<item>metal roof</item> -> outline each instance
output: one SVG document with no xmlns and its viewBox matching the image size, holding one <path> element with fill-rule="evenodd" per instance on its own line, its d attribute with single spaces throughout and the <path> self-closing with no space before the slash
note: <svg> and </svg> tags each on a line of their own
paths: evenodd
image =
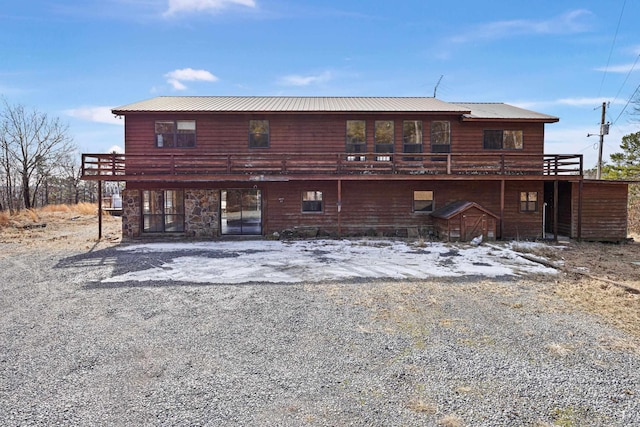
<svg viewBox="0 0 640 427">
<path fill-rule="evenodd" d="M 114 108 L 112 112 L 119 115 L 130 113 L 161 112 L 441 112 L 462 114 L 469 113 L 469 109 L 463 106 L 449 103 L 430 97 L 245 97 L 223 96 L 177 96 L 173 97 L 158 97 Z"/>
<path fill-rule="evenodd" d="M 523 120 L 540 121 L 550 123 L 560 121 L 557 117 L 535 112 L 504 103 L 452 103 L 471 112 L 463 115 L 463 119 L 468 120 Z"/>
</svg>

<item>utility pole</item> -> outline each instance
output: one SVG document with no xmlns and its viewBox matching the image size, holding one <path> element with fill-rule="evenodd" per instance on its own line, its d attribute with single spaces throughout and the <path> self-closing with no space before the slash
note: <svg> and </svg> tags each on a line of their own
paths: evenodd
<svg viewBox="0 0 640 427">
<path fill-rule="evenodd" d="M 602 167 L 603 166 L 602 159 L 603 151 L 604 135 L 608 133 L 608 124 L 605 124 L 606 106 L 606 102 L 602 102 L 602 106 L 601 123 L 599 135 L 598 159 L 597 168 L 597 174 L 596 178 L 599 180 L 601 179 Z"/>
</svg>

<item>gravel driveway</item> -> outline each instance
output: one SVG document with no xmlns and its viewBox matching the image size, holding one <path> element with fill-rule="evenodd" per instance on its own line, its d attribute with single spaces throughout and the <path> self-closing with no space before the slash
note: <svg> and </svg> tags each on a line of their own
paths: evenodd
<svg viewBox="0 0 640 427">
<path fill-rule="evenodd" d="M 640 356 L 633 338 L 571 308 L 551 292 L 553 277 L 486 279 L 475 277 L 416 280 L 353 279 L 339 282 L 216 284 L 164 281 L 103 283 L 106 278 L 146 269 L 154 262 L 150 254 L 121 251 L 107 245 L 68 250 L 19 250 L 4 243 L 5 255 L 0 255 L 0 416 L 3 425 L 198 425 L 227 426 L 463 426 L 623 426 L 640 425 Z"/>
</svg>

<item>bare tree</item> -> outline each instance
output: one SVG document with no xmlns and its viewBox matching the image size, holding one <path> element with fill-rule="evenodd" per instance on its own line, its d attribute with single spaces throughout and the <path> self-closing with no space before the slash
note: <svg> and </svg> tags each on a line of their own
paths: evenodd
<svg viewBox="0 0 640 427">
<path fill-rule="evenodd" d="M 25 208 L 29 209 L 35 205 L 38 190 L 44 181 L 59 164 L 62 158 L 74 149 L 73 141 L 68 134 L 68 127 L 60 122 L 59 118 L 50 118 L 44 113 L 34 110 L 28 111 L 23 105 L 11 105 L 3 98 L 3 108 L 0 112 L 0 144 L 3 152 L 2 165 L 8 178 L 6 183 L 7 189 L 13 191 L 16 182 L 10 182 L 11 176 L 15 175 L 20 181 L 22 198 Z"/>
</svg>

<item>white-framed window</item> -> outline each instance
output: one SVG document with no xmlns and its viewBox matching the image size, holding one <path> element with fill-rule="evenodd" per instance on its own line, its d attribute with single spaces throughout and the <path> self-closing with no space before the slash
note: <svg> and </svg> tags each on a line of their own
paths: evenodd
<svg viewBox="0 0 640 427">
<path fill-rule="evenodd" d="M 157 148 L 191 148 L 196 146 L 196 120 L 163 120 L 155 122 L 155 143 Z"/>
</svg>

